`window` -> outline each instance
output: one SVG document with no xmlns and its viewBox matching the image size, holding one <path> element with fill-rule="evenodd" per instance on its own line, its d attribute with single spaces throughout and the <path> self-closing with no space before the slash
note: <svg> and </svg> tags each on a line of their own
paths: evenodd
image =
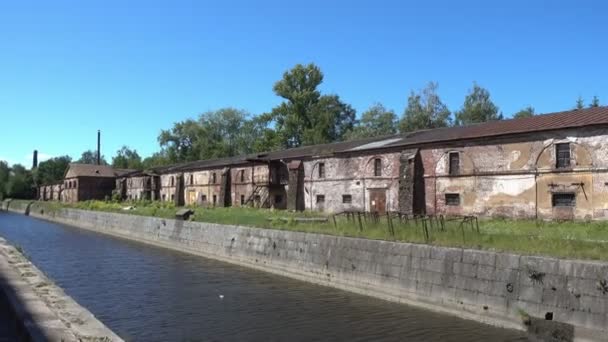
<svg viewBox="0 0 608 342">
<path fill-rule="evenodd" d="M 245 170 L 242 170 L 240 174 L 240 180 L 241 182 L 245 182 Z"/>
<path fill-rule="evenodd" d="M 240 195 L 240 203 L 242 207 L 245 203 L 245 197 L 244 195 Z"/>
<path fill-rule="evenodd" d="M 212 173 L 212 184 L 216 184 L 217 180 L 216 173 Z"/>
<path fill-rule="evenodd" d="M 255 203 L 259 203 L 261 200 L 261 196 L 259 195 L 255 195 L 254 198 Z"/>
<path fill-rule="evenodd" d="M 558 143 L 560 144 L 556 144 L 556 167 L 559 168 L 566 168 L 570 167 L 570 147 L 569 143 Z"/>
<path fill-rule="evenodd" d="M 575 205 L 575 194 L 573 193 L 554 193 L 552 196 L 552 203 L 553 207 L 574 207 Z"/>
<path fill-rule="evenodd" d="M 175 182 L 174 177 L 170 177 L 170 186 L 174 186 L 175 184 Z"/>
<path fill-rule="evenodd" d="M 325 178 L 325 164 L 323 163 L 319 163 L 318 166 L 318 178 Z"/>
<path fill-rule="evenodd" d="M 342 195 L 342 203 L 347 204 L 351 204 L 352 202 L 352 195 L 348 194 L 346 195 Z"/>
<path fill-rule="evenodd" d="M 453 152 L 449 153 L 449 174 L 452 175 L 458 175 L 459 173 L 459 153 L 457 152 Z"/>
<path fill-rule="evenodd" d="M 202 196 L 201 194 L 201 202 L 205 203 L 207 200 L 207 196 L 203 194 Z"/>
<path fill-rule="evenodd" d="M 460 204 L 460 195 L 458 194 L 445 194 L 445 201 L 446 205 L 451 206 L 459 206 Z"/>
<path fill-rule="evenodd" d="M 217 196 L 214 194 L 212 197 L 213 205 L 215 206 L 217 203 Z"/>
<path fill-rule="evenodd" d="M 316 198 L 316 202 L 319 203 L 324 203 L 325 201 L 325 196 L 323 195 L 317 195 Z"/>
<path fill-rule="evenodd" d="M 275 204 L 281 204 L 283 200 L 283 196 L 281 195 L 275 195 Z"/>
<path fill-rule="evenodd" d="M 194 183 L 194 178 L 192 173 L 190 176 L 190 184 L 193 185 Z"/>
<path fill-rule="evenodd" d="M 162 194 L 162 201 L 166 201 L 166 194 Z"/>
<path fill-rule="evenodd" d="M 380 158 L 375 158 L 374 161 L 374 176 L 378 177 L 382 175 L 382 162 Z"/>
<path fill-rule="evenodd" d="M 171 194 L 171 201 L 174 201 L 175 197 L 175 195 L 173 194 Z"/>
</svg>

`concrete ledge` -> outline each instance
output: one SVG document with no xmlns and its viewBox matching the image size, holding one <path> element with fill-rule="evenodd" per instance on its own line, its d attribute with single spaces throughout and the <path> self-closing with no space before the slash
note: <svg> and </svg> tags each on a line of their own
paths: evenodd
<svg viewBox="0 0 608 342">
<path fill-rule="evenodd" d="M 82 307 L 55 285 L 15 248 L 0 237 L 0 289 L 6 298 L 16 319 L 19 322 L 22 340 L 37 341 L 123 341 L 119 337 L 98 320 L 86 309 Z"/>
<path fill-rule="evenodd" d="M 529 331 L 537 334 L 551 336 L 556 333 L 569 336 L 566 340 L 593 341 L 608 341 L 608 262 L 569 260 L 495 252 L 333 236 L 298 232 L 175 220 L 115 213 L 67 209 L 53 211 L 45 210 L 43 203 L 33 203 L 29 215 L 85 229 L 215 259 L 293 278 L 427 309 L 502 327 Z"/>
</svg>

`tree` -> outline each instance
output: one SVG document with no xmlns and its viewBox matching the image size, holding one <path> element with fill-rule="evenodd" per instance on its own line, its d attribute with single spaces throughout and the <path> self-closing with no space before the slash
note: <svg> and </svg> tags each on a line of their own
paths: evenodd
<svg viewBox="0 0 608 342">
<path fill-rule="evenodd" d="M 532 106 L 528 106 L 528 107 L 522 109 L 513 115 L 513 117 L 514 119 L 531 117 L 535 115 L 535 110 Z"/>
<path fill-rule="evenodd" d="M 83 152 L 80 158 L 76 162 L 76 163 L 85 164 L 97 164 L 97 151 L 88 150 Z M 105 156 L 101 155 L 100 161 L 101 165 L 108 165 L 107 161 L 105 160 Z"/>
<path fill-rule="evenodd" d="M 157 152 L 152 155 L 152 156 L 145 158 L 142 162 L 142 169 L 147 170 L 157 167 L 167 166 L 171 164 L 173 164 L 172 163 L 167 156 L 164 150 L 159 151 L 161 152 Z"/>
<path fill-rule="evenodd" d="M 593 96 L 591 104 L 589 106 L 590 108 L 599 107 L 600 105 L 599 98 L 597 96 Z"/>
<path fill-rule="evenodd" d="M 576 109 L 583 109 L 584 107 L 584 101 L 582 97 L 580 96 L 579 96 L 576 102 Z"/>
<path fill-rule="evenodd" d="M 282 97 L 285 101 L 273 109 L 271 114 L 283 147 L 288 148 L 311 144 L 330 142 L 343 139 L 345 134 L 353 127 L 355 120 L 355 110 L 350 106 L 342 102 L 337 95 L 321 95 L 317 88 L 323 82 L 323 75 L 320 69 L 314 64 L 303 65 L 297 64 L 294 68 L 284 73 L 282 79 L 275 83 L 273 89 L 276 95 Z"/>
<path fill-rule="evenodd" d="M 32 173 L 23 166 L 18 164 L 12 166 L 8 181 L 7 182 L 5 188 L 5 193 L 7 197 L 14 198 L 18 198 L 29 199 L 34 197 L 33 180 Z"/>
<path fill-rule="evenodd" d="M 135 169 L 139 170 L 142 169 L 142 160 L 136 150 L 132 150 L 126 146 L 122 146 L 122 148 L 117 151 L 116 156 L 112 158 L 112 167 L 120 169 Z"/>
<path fill-rule="evenodd" d="M 0 199 L 4 198 L 6 194 L 6 185 L 8 182 L 10 174 L 10 168 L 7 162 L 5 161 L 0 160 Z"/>
<path fill-rule="evenodd" d="M 408 132 L 423 129 L 446 127 L 451 125 L 450 112 L 446 105 L 441 100 L 437 93 L 438 84 L 434 82 L 429 82 L 426 87 L 417 93 L 412 90 L 408 98 L 408 103 L 403 116 L 399 125 L 401 132 Z"/>
<path fill-rule="evenodd" d="M 474 83 L 473 88 L 465 98 L 463 106 L 461 110 L 457 112 L 455 116 L 457 125 L 465 125 L 504 119 L 502 113 L 499 113 L 499 109 L 491 100 L 489 91 Z"/>
<path fill-rule="evenodd" d="M 346 136 L 347 140 L 357 139 L 371 137 L 386 135 L 395 134 L 397 130 L 396 119 L 397 119 L 395 113 L 391 110 L 387 110 L 381 103 L 376 103 L 363 113 L 360 120 L 350 132 L 348 132 Z"/>
<path fill-rule="evenodd" d="M 58 182 L 62 180 L 67 169 L 71 161 L 70 157 L 66 155 L 49 159 L 40 163 L 37 169 L 33 170 L 33 174 L 34 178 L 36 184 L 41 185 L 50 184 Z"/>
</svg>

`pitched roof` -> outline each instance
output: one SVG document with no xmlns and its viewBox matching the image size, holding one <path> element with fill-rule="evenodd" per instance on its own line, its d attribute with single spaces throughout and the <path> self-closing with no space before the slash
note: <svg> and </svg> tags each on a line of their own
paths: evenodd
<svg viewBox="0 0 608 342">
<path fill-rule="evenodd" d="M 64 177 L 64 178 L 85 177 L 115 178 L 118 174 L 122 173 L 127 170 L 114 170 L 111 166 L 105 165 L 85 164 L 71 163 Z"/>
</svg>

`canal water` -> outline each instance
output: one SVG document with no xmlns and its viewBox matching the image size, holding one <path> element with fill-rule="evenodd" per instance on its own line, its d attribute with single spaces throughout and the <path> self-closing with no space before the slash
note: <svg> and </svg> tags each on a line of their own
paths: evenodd
<svg viewBox="0 0 608 342">
<path fill-rule="evenodd" d="M 0 212 L 0 235 L 21 248 L 34 263 L 77 301 L 123 338 L 132 341 L 480 341 L 527 341 L 525 335 L 520 332 L 497 328 L 449 316 L 294 280 L 195 256 L 103 235 L 12 213 Z"/>
</svg>

